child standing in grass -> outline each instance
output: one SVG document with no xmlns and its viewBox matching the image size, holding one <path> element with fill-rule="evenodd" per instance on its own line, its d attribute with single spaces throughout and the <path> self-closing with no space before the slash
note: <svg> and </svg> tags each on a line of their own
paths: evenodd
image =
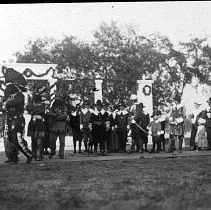
<svg viewBox="0 0 211 210">
<path fill-rule="evenodd" d="M 152 116 L 153 118 L 153 120 L 150 125 L 151 129 L 151 133 L 152 137 L 153 147 L 151 151 L 152 153 L 155 152 L 155 148 L 157 144 L 157 148 L 156 152 L 159 153 L 161 150 L 161 141 L 160 137 L 162 128 L 161 127 L 160 119 L 159 119 L 161 115 L 161 112 L 159 111 L 155 111 L 157 112 L 154 112 Z"/>
</svg>

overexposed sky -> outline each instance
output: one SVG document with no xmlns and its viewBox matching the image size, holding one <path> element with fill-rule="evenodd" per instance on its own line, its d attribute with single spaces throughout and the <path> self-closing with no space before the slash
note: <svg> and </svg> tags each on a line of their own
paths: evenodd
<svg viewBox="0 0 211 210">
<path fill-rule="evenodd" d="M 45 37 L 53 37 L 58 39 L 63 37 L 63 35 L 73 35 L 84 41 L 92 41 L 93 37 L 93 33 L 103 21 L 109 23 L 111 20 L 118 21 L 119 25 L 131 24 L 135 25 L 139 33 L 146 34 L 157 32 L 168 36 L 175 45 L 180 41 L 187 41 L 192 37 L 197 37 L 201 38 L 206 36 L 211 37 L 211 2 L 177 2 L 118 2 L 114 3 L 110 2 L 104 3 L 71 3 L 63 4 L 59 3 L 49 4 L 14 4 L 0 5 L 0 62 L 11 58 L 14 53 L 23 49 L 29 39 L 33 39 Z"/>
</svg>

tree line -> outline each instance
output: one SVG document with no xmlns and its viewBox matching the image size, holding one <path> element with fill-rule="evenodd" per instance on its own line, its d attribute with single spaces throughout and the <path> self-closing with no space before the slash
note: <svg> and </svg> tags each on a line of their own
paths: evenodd
<svg viewBox="0 0 211 210">
<path fill-rule="evenodd" d="M 88 95 L 93 85 L 93 80 L 97 75 L 103 78 L 103 97 L 113 103 L 119 100 L 128 100 L 131 94 L 136 93 L 137 89 L 137 85 L 136 81 L 144 75 L 149 79 L 153 79 L 154 81 L 152 93 L 154 106 L 158 106 L 161 101 L 171 102 L 173 95 L 177 93 L 182 95 L 185 85 L 191 83 L 192 78 L 197 78 L 199 82 L 209 84 L 210 80 L 211 60 L 211 48 L 207 43 L 207 38 L 193 38 L 188 42 L 179 42 L 179 50 L 174 47 L 168 37 L 160 34 L 140 35 L 133 26 L 125 26 L 125 30 L 121 30 L 117 23 L 113 21 L 109 24 L 103 22 L 98 29 L 93 34 L 93 39 L 92 43 L 83 42 L 72 36 L 64 36 L 63 40 L 58 40 L 51 38 L 39 38 L 35 40 L 30 40 L 26 46 L 25 50 L 16 53 L 17 62 L 22 63 L 53 63 L 58 64 L 58 72 L 68 78 L 73 73 L 79 80 L 71 85 L 71 91 L 80 95 L 82 98 Z M 63 89 L 68 90 L 68 88 Z"/>
</svg>

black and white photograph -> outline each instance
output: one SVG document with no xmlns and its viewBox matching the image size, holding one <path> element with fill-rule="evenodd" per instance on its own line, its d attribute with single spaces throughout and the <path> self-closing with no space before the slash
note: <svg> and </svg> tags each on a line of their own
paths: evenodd
<svg viewBox="0 0 211 210">
<path fill-rule="evenodd" d="M 0 4 L 0 184 L 0 210 L 206 210 L 211 209 L 211 25 L 211 1 L 159 1 L 59 3 L 45 2 L 41 3 L 18 3 Z"/>
</svg>

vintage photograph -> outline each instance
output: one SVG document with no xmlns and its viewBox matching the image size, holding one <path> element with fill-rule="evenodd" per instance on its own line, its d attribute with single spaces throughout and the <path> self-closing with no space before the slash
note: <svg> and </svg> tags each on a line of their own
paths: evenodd
<svg viewBox="0 0 211 210">
<path fill-rule="evenodd" d="M 211 1 L 160 1 L 158 2 L 119 2 L 49 3 L 0 4 L 0 182 L 0 210 L 159 210 L 211 210 L 211 23 Z"/>
</svg>

